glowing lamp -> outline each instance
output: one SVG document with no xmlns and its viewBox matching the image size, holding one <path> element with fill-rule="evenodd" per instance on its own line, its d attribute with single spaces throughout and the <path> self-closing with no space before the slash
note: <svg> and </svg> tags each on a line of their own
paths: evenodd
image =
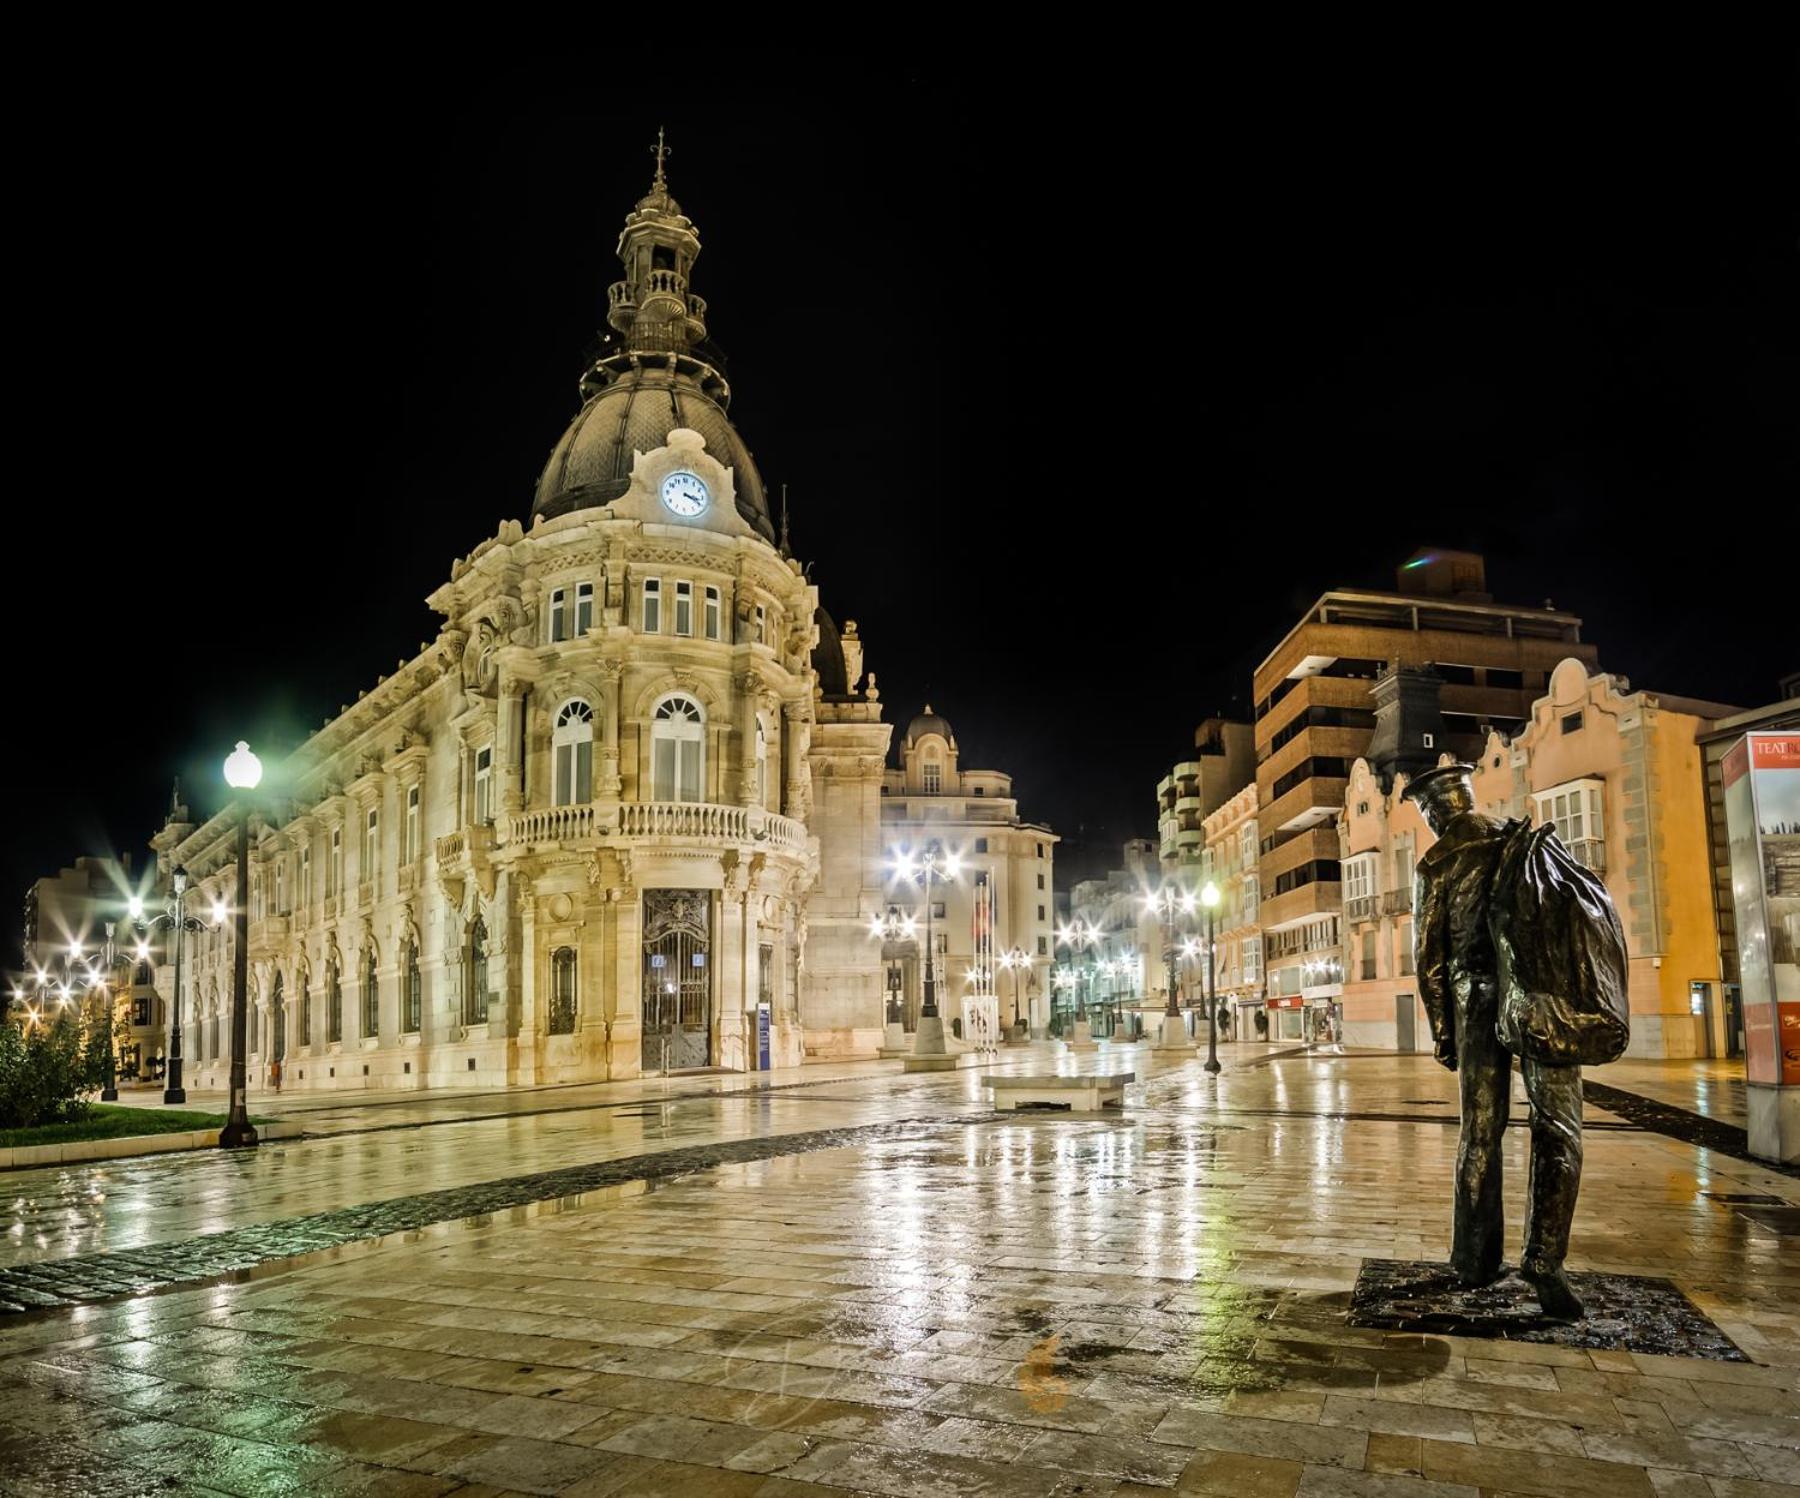
<svg viewBox="0 0 1800 1498">
<path fill-rule="evenodd" d="M 226 920 L 228 913 L 228 909 L 225 903 L 220 899 L 215 899 L 211 908 L 212 919 L 215 925 L 222 925 Z"/>
<path fill-rule="evenodd" d="M 142 918 L 144 911 L 144 902 L 140 895 L 133 894 L 128 900 L 128 914 L 132 920 L 136 921 Z"/>
<path fill-rule="evenodd" d="M 1201 893 L 1201 900 L 1208 909 L 1216 908 L 1220 902 L 1220 893 L 1216 885 L 1209 881 L 1204 887 Z"/>
<path fill-rule="evenodd" d="M 236 790 L 252 790 L 259 784 L 262 774 L 262 765 L 260 759 L 250 751 L 246 741 L 238 741 L 234 752 L 226 758 L 223 769 L 226 782 Z"/>
</svg>

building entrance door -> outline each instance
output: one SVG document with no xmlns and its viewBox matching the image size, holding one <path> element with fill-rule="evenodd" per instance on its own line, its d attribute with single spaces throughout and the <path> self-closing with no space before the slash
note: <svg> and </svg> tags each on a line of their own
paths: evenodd
<svg viewBox="0 0 1800 1498">
<path fill-rule="evenodd" d="M 642 1067 L 646 1071 L 670 1071 L 706 1067 L 710 1062 L 711 981 L 710 976 L 710 894 L 704 890 L 651 890 L 644 893 Z"/>
<path fill-rule="evenodd" d="M 1398 1052 L 1409 1053 L 1416 1050 L 1415 1031 L 1415 999 L 1411 992 L 1395 996 L 1396 1048 Z"/>
<path fill-rule="evenodd" d="M 1728 1058 L 1739 1059 L 1745 1055 L 1744 1021 L 1741 988 L 1735 984 L 1724 985 L 1724 1011 L 1726 1035 L 1726 1054 Z"/>
</svg>

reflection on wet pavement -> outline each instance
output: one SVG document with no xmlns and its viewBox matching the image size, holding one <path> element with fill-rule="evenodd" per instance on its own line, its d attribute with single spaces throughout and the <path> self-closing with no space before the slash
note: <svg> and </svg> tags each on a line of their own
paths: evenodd
<svg viewBox="0 0 1800 1498">
<path fill-rule="evenodd" d="M 1434 1119 L 1454 1080 L 1424 1058 L 1292 1057 L 1208 1079 L 1196 1060 L 1161 1070 L 1142 1052 L 1125 1060 L 1148 1078 L 1121 1119 L 995 1116 L 973 1076 L 835 1081 L 803 1102 L 733 1099 L 672 1103 L 667 1131 L 692 1144 L 931 1115 L 939 1121 L 837 1147 L 730 1163 L 565 1211 L 499 1219 L 264 1279 L 0 1322 L 0 1477 L 42 1492 L 421 1493 L 516 1491 L 581 1494 L 1141 1494 L 1158 1491 L 1389 1498 L 1474 1498 L 1481 1493 L 1768 1498 L 1795 1478 L 1800 1420 L 1800 1248 L 1734 1209 L 1730 1196 L 1800 1203 L 1794 1180 L 1657 1135 L 1614 1127 L 1592 1133 L 1570 1268 L 1668 1278 L 1755 1362 L 1748 1364 L 1348 1327 L 1348 1298 L 1363 1259 L 1442 1260 L 1455 1132 Z M 428 1155 L 479 1152 L 485 1180 L 505 1174 L 514 1147 L 536 1158 L 563 1150 L 570 1119 L 585 1121 L 590 1162 L 665 1124 L 592 1112 L 345 1137 L 309 1147 L 383 1152 L 396 1139 L 429 1140 Z M 1525 1141 L 1515 1132 L 1505 1146 L 1512 1249 L 1518 1242 Z"/>
</svg>

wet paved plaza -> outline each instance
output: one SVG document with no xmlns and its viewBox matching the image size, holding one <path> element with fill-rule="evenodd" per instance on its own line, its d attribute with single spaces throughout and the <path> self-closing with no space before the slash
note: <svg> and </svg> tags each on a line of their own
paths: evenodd
<svg viewBox="0 0 1800 1498">
<path fill-rule="evenodd" d="M 1145 1076 L 1123 1118 L 994 1116 L 973 1073 L 910 1079 L 871 1066 L 776 1091 L 683 1097 L 299 1140 L 243 1161 L 212 1155 L 85 1171 L 19 1173 L 7 1184 L 61 1218 L 17 1216 L 9 1266 L 146 1251 L 202 1233 L 290 1219 L 614 1160 L 618 1178 L 576 1193 L 404 1230 L 377 1247 L 331 1247 L 298 1268 L 275 1256 L 251 1279 L 0 1320 L 0 1491 L 11 1493 L 392 1493 L 1110 1495 L 1177 1491 L 1234 1495 L 1662 1494 L 1669 1498 L 1769 1498 L 1800 1483 L 1800 1241 L 1738 1199 L 1800 1204 L 1800 1181 L 1589 1110 L 1586 1173 L 1570 1268 L 1667 1280 L 1752 1362 L 1350 1327 L 1349 1298 L 1364 1260 L 1442 1260 L 1456 1129 L 1451 1077 L 1423 1057 L 1302 1054 L 1244 1045 L 1215 1080 L 1195 1060 L 1164 1068 L 1141 1049 L 1096 1059 Z M 1509 1250 L 1518 1252 L 1525 1136 L 1508 1132 Z M 674 1149 L 696 1152 L 676 1174 L 630 1164 Z M 724 1143 L 740 1158 L 707 1165 L 704 1151 Z"/>
</svg>

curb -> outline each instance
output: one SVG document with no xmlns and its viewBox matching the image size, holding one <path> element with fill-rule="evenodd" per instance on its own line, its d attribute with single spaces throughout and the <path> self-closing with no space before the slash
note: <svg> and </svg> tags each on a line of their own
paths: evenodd
<svg viewBox="0 0 1800 1498">
<path fill-rule="evenodd" d="M 0 1171 L 212 1148 L 218 1147 L 221 1129 L 209 1129 L 32 1146 L 24 1146 L 0 1149 Z M 298 1137 L 305 1131 L 299 1122 L 272 1121 L 256 1125 L 260 1141 L 273 1141 Z"/>
</svg>

